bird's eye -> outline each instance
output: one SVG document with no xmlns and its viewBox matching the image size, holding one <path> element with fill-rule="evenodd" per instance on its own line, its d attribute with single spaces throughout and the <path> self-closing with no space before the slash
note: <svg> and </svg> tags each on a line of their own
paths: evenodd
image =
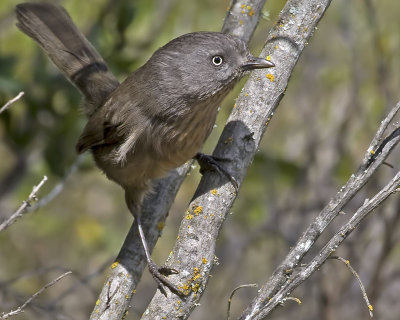
<svg viewBox="0 0 400 320">
<path fill-rule="evenodd" d="M 217 55 L 212 58 L 212 63 L 216 66 L 218 66 L 222 64 L 223 60 L 223 58 L 221 56 Z"/>
</svg>

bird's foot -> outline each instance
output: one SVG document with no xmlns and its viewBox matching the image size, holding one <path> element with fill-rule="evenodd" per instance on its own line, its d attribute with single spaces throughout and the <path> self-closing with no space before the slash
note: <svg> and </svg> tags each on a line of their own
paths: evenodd
<svg viewBox="0 0 400 320">
<path fill-rule="evenodd" d="M 168 276 L 172 274 L 178 274 L 179 272 L 175 269 L 164 266 L 159 266 L 152 261 L 149 261 L 148 266 L 150 272 L 157 284 L 159 289 L 164 296 L 167 296 L 167 293 L 165 287 L 168 287 L 170 291 L 174 293 L 179 296 L 184 296 L 185 294 L 180 290 L 165 277 Z"/>
<path fill-rule="evenodd" d="M 232 159 L 219 157 L 211 155 L 207 155 L 202 153 L 197 153 L 194 157 L 198 162 L 200 166 L 200 173 L 202 174 L 207 171 L 215 171 L 222 175 L 226 176 L 230 181 L 234 187 L 237 194 L 239 187 L 237 180 L 220 164 L 220 162 L 225 161 L 225 162 L 230 161 Z"/>
</svg>

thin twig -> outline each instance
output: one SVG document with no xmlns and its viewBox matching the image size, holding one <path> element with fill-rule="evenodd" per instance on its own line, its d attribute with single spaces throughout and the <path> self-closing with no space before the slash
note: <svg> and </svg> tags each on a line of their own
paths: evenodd
<svg viewBox="0 0 400 320">
<path fill-rule="evenodd" d="M 400 100 L 391 110 L 384 120 L 382 121 L 380 126 L 367 151 L 364 157 L 363 162 L 367 167 L 371 161 L 372 156 L 373 157 L 377 158 L 375 157 L 380 153 L 377 150 L 384 133 L 391 122 L 398 113 L 400 109 Z"/>
<path fill-rule="evenodd" d="M 371 319 L 373 316 L 373 307 L 370 303 L 364 286 L 358 274 L 355 270 L 350 264 L 349 260 L 343 258 L 339 256 L 331 256 L 327 259 L 336 259 L 344 263 L 356 278 L 359 284 L 362 295 L 366 303 Z"/>
<path fill-rule="evenodd" d="M 227 320 L 231 319 L 230 318 L 230 310 L 232 299 L 235 293 L 240 289 L 248 287 L 258 287 L 258 285 L 256 284 L 244 284 L 246 285 L 241 285 L 237 287 L 232 291 L 228 300 L 227 313 Z"/>
<path fill-rule="evenodd" d="M 21 205 L 10 217 L 0 224 L 0 232 L 4 230 L 14 223 L 17 219 L 21 218 L 27 211 L 28 207 L 30 207 L 32 202 L 37 200 L 37 194 L 40 189 L 48 179 L 45 175 L 42 180 L 38 185 L 33 187 L 32 191 L 27 199 L 23 201 Z"/>
<path fill-rule="evenodd" d="M 335 218 L 339 215 L 343 208 L 367 182 L 373 174 L 382 164 L 387 157 L 400 140 L 399 136 L 392 133 L 380 152 L 376 154 L 372 162 L 371 159 L 371 150 L 378 148 L 379 144 L 386 129 L 400 109 L 400 101 L 389 113 L 387 117 L 383 120 L 381 125 L 367 150 L 361 165 L 355 174 L 351 175 L 349 179 L 345 184 L 314 219 L 301 236 L 295 245 L 276 269 L 273 274 L 269 279 L 261 288 L 258 295 L 243 314 L 241 319 L 252 319 L 253 315 L 261 309 L 267 304 L 266 297 L 272 297 L 279 292 L 287 281 L 287 274 L 286 270 L 294 270 L 299 264 L 307 252 L 311 249 L 315 242 L 321 234 Z M 397 126 L 394 130 L 396 132 Z"/>
<path fill-rule="evenodd" d="M 369 214 L 386 200 L 391 195 L 396 192 L 400 182 L 400 170 L 387 185 L 374 196 L 371 200 L 367 199 L 364 203 L 350 219 L 347 223 L 343 225 L 340 229 L 302 270 L 294 275 L 284 283 L 271 299 L 264 304 L 259 306 L 259 309 L 252 309 L 251 314 L 243 314 L 240 319 L 247 319 L 258 320 L 265 319 L 277 305 L 296 288 L 310 277 L 331 255 L 338 247 L 358 226 Z"/>
<path fill-rule="evenodd" d="M 40 199 L 37 203 L 28 208 L 28 211 L 31 212 L 35 211 L 44 206 L 45 206 L 52 201 L 63 191 L 68 178 L 77 171 L 79 167 L 85 158 L 87 154 L 81 154 L 83 155 L 79 155 L 75 161 L 70 167 L 67 171 L 63 178 L 58 182 L 48 194 Z"/>
<path fill-rule="evenodd" d="M 287 297 L 283 299 L 282 298 L 281 304 L 284 305 L 282 304 L 288 300 L 289 300 L 297 302 L 298 305 L 301 305 L 302 303 L 302 302 L 299 298 L 295 297 L 287 296 L 289 297 Z"/>
<path fill-rule="evenodd" d="M 72 273 L 72 271 L 68 271 L 63 274 L 57 278 L 48 283 L 24 302 L 21 306 L 14 310 L 8 313 L 1 316 L 1 319 L 7 319 L 12 316 L 14 316 L 23 312 L 26 307 L 36 298 L 44 291 L 48 288 L 52 286 L 60 280 L 66 276 Z"/>
<path fill-rule="evenodd" d="M 5 104 L 3 106 L 0 110 L 0 114 L 6 110 L 14 103 L 21 98 L 24 94 L 24 93 L 22 90 L 18 95 L 10 100 Z"/>
</svg>

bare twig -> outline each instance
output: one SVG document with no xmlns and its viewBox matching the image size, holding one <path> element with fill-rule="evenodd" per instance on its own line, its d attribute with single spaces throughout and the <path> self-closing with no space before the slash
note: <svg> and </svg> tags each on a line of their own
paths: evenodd
<svg viewBox="0 0 400 320">
<path fill-rule="evenodd" d="M 244 284 L 246 285 L 241 285 L 237 287 L 232 291 L 228 300 L 227 313 L 227 320 L 231 319 L 230 318 L 230 311 L 232 299 L 235 293 L 240 289 L 250 287 L 258 287 L 258 285 L 256 284 Z"/>
<path fill-rule="evenodd" d="M 48 194 L 40 199 L 37 203 L 28 208 L 28 211 L 31 212 L 35 211 L 44 206 L 45 206 L 52 201 L 63 191 L 68 178 L 76 172 L 86 156 L 87 155 L 83 154 L 78 156 L 74 163 L 71 165 L 62 179 L 58 181 L 58 182 Z"/>
<path fill-rule="evenodd" d="M 283 298 L 283 300 L 281 302 L 282 306 L 283 304 L 283 303 L 289 300 L 292 301 L 296 302 L 299 306 L 300 304 L 301 306 L 302 302 L 299 298 L 289 296 L 285 298 Z"/>
<path fill-rule="evenodd" d="M 27 306 L 44 291 L 48 288 L 52 286 L 66 276 L 72 273 L 73 272 L 69 271 L 63 274 L 55 279 L 48 283 L 24 302 L 21 306 L 14 310 L 5 314 L 1 315 L 1 319 L 8 319 L 8 318 L 16 315 L 22 313 Z"/>
<path fill-rule="evenodd" d="M 364 157 L 363 162 L 364 165 L 368 165 L 371 163 L 371 159 L 375 159 L 378 154 L 380 153 L 376 150 L 378 150 L 380 145 L 383 138 L 383 136 L 390 123 L 392 122 L 394 118 L 398 113 L 400 109 L 400 101 L 399 101 L 394 108 L 391 109 L 389 113 L 383 121 L 382 121 L 380 126 L 376 134 L 366 152 Z"/>
<path fill-rule="evenodd" d="M 373 316 L 373 307 L 370 303 L 365 289 L 363 284 L 358 274 L 355 270 L 350 264 L 349 260 L 343 258 L 339 256 L 330 256 L 329 259 L 336 259 L 344 263 L 355 277 L 357 280 L 359 284 L 361 292 L 364 299 L 368 308 L 371 319 Z"/>
<path fill-rule="evenodd" d="M 14 222 L 20 218 L 26 213 L 28 208 L 30 207 L 32 202 L 37 200 L 37 194 L 41 188 L 47 180 L 47 176 L 44 176 L 41 182 L 36 186 L 34 186 L 32 191 L 27 199 L 23 201 L 22 205 L 13 213 L 10 217 L 0 224 L 0 232 L 4 230 L 14 223 Z"/>
<path fill-rule="evenodd" d="M 385 144 L 381 151 L 371 160 L 371 150 L 379 148 L 379 144 L 386 129 L 400 109 L 400 101 L 382 122 L 365 155 L 362 164 L 355 174 L 352 175 L 347 182 L 339 191 L 336 195 L 315 218 L 298 240 L 296 244 L 290 251 L 281 264 L 277 267 L 267 283 L 262 286 L 258 295 L 244 313 L 241 319 L 249 319 L 261 310 L 266 303 L 266 297 L 273 297 L 281 288 L 286 282 L 289 275 L 287 270 L 293 271 L 313 245 L 320 235 L 333 220 L 341 212 L 343 208 L 365 184 L 390 153 L 400 140 L 400 136 L 392 134 L 398 129 L 399 125 L 397 125 L 392 133 L 388 137 L 392 136 L 392 139 L 384 140 Z"/>
<path fill-rule="evenodd" d="M 25 93 L 21 91 L 18 95 L 10 100 L 0 108 L 0 114 L 6 110 L 14 103 L 20 99 L 24 94 Z"/>
<path fill-rule="evenodd" d="M 280 289 L 276 292 L 272 298 L 263 305 L 259 305 L 259 309 L 252 309 L 251 314 L 245 314 L 239 319 L 246 319 L 259 320 L 263 319 L 289 294 L 302 283 L 310 277 L 331 255 L 347 237 L 360 224 L 363 219 L 392 194 L 396 192 L 400 183 L 400 172 L 398 172 L 392 180 L 378 193 L 370 200 L 366 199 L 364 203 L 350 219 L 328 242 L 319 252 L 307 265 L 306 267 L 288 279 Z"/>
</svg>

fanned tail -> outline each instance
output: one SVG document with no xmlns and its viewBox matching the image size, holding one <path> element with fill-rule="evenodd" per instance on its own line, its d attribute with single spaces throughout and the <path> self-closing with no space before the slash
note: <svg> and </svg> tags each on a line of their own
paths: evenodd
<svg viewBox="0 0 400 320">
<path fill-rule="evenodd" d="M 91 115 L 96 108 L 102 104 L 110 93 L 119 85 L 118 81 L 108 68 L 101 56 L 85 37 L 77 28 L 68 14 L 62 7 L 48 3 L 23 3 L 16 6 L 17 25 L 21 30 L 36 41 L 60 70 L 82 93 L 86 99 L 86 114 Z"/>
</svg>

